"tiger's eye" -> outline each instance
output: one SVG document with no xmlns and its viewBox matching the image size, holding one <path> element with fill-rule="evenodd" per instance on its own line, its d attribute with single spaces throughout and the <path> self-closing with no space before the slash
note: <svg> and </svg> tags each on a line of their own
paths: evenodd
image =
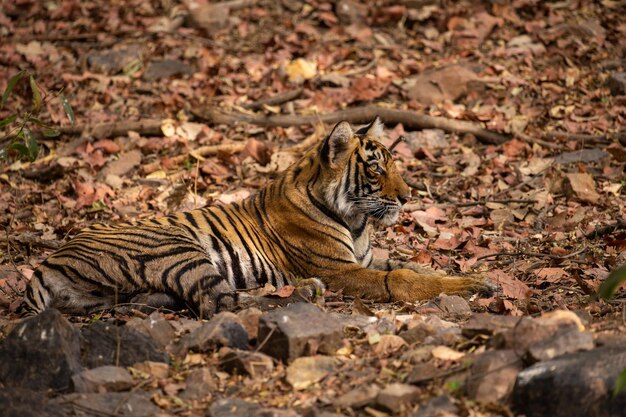
<svg viewBox="0 0 626 417">
<path fill-rule="evenodd" d="M 368 169 L 373 173 L 378 174 L 376 175 L 381 175 L 385 173 L 384 169 L 382 167 L 378 162 L 374 161 L 374 162 L 369 163 Z"/>
</svg>

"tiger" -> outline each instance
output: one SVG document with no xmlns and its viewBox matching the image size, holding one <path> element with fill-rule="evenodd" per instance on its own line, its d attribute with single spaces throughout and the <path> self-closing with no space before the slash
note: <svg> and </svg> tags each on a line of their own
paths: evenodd
<svg viewBox="0 0 626 417">
<path fill-rule="evenodd" d="M 460 294 L 487 288 L 483 276 L 449 276 L 412 262 L 374 258 L 371 236 L 375 225 L 392 226 L 398 219 L 401 208 L 411 197 L 411 190 L 402 177 L 389 151 L 381 142 L 384 124 L 377 118 L 367 126 L 354 130 L 347 121 L 338 122 L 326 137 L 304 153 L 300 159 L 253 195 L 239 202 L 211 206 L 161 217 L 111 225 L 99 224 L 85 229 L 42 262 L 35 270 L 27 286 L 21 310 L 24 315 L 38 314 L 49 307 L 71 315 L 86 315 L 113 308 L 116 304 L 146 300 L 155 304 L 183 306 L 208 316 L 220 311 L 236 309 L 247 290 L 270 284 L 277 288 L 302 282 L 375 302 L 415 301 L 433 298 L 441 293 Z"/>
</svg>

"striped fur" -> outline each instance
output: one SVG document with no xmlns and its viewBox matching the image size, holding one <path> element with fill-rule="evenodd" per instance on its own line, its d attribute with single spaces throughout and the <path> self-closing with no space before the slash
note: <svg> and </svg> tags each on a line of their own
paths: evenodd
<svg viewBox="0 0 626 417">
<path fill-rule="evenodd" d="M 474 277 L 450 277 L 425 272 L 417 264 L 394 261 L 381 261 L 373 258 L 370 237 L 371 219 L 390 225 L 396 221 L 402 204 L 410 197 L 410 190 L 397 171 L 389 151 L 377 140 L 383 125 L 377 120 L 368 126 L 354 133 L 347 122 L 339 123 L 327 138 L 309 151 L 275 181 L 255 195 L 241 202 L 184 212 L 157 219 L 114 225 L 97 225 L 83 231 L 47 259 L 36 269 L 28 286 L 22 307 L 25 313 L 38 313 L 50 306 L 71 314 L 86 314 L 111 307 L 117 303 L 133 302 L 149 294 L 163 295 L 157 304 L 169 301 L 180 306 L 187 306 L 205 315 L 238 306 L 240 291 L 270 283 L 277 287 L 295 283 L 302 278 L 318 277 L 333 290 L 343 289 L 345 293 L 380 301 L 404 300 L 411 301 L 432 297 L 442 292 L 458 293 L 482 286 L 482 279 Z"/>
</svg>

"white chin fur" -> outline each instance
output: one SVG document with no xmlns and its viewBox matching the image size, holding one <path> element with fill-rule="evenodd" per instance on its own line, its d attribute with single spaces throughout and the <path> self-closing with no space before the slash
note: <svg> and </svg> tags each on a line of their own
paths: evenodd
<svg viewBox="0 0 626 417">
<path fill-rule="evenodd" d="M 385 225 L 386 226 L 391 226 L 395 224 L 398 220 L 399 216 L 399 211 L 397 210 L 389 213 L 381 219 L 381 223 Z"/>
</svg>

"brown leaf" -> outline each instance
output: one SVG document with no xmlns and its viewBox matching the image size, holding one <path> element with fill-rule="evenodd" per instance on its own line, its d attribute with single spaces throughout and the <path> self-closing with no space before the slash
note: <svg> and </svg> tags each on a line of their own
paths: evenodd
<svg viewBox="0 0 626 417">
<path fill-rule="evenodd" d="M 584 173 L 570 173 L 565 175 L 565 182 L 564 184 L 567 195 L 574 196 L 581 201 L 592 203 L 598 203 L 600 196 L 596 191 L 596 186 L 594 181 L 590 174 Z"/>
<path fill-rule="evenodd" d="M 526 299 L 531 295 L 532 291 L 527 285 L 499 269 L 495 269 L 486 273 L 487 276 L 495 283 L 500 285 L 503 295 L 515 299 Z"/>
</svg>

